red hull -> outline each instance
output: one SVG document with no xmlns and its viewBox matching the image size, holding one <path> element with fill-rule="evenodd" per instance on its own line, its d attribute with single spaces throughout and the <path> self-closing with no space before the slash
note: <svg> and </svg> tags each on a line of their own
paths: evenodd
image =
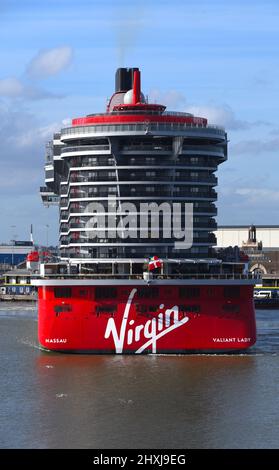
<svg viewBox="0 0 279 470">
<path fill-rule="evenodd" d="M 240 285 L 236 287 L 238 295 L 230 294 L 223 285 L 202 285 L 198 287 L 198 294 L 192 298 L 183 294 L 184 287 L 173 285 L 159 285 L 154 288 L 124 285 L 115 287 L 105 286 L 100 297 L 100 288 L 91 285 L 77 286 L 73 285 L 69 287 L 39 286 L 39 341 L 43 348 L 56 351 L 94 353 L 173 353 L 230 351 L 246 349 L 256 342 L 256 329 L 252 285 Z"/>
</svg>

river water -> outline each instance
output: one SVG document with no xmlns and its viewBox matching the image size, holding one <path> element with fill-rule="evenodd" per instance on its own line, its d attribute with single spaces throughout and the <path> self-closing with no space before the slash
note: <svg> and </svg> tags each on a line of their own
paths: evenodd
<svg viewBox="0 0 279 470">
<path fill-rule="evenodd" d="M 68 355 L 44 352 L 39 349 L 37 342 L 37 318 L 36 305 L 0 302 L 0 448 L 89 448 L 93 449 L 120 448 L 220 449 L 225 448 L 279 448 L 279 311 L 257 311 L 258 342 L 248 353 L 239 355 L 139 356 L 112 356 Z"/>
</svg>

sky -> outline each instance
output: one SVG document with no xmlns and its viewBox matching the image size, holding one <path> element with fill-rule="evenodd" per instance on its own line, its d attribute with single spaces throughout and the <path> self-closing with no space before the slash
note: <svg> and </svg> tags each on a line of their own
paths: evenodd
<svg viewBox="0 0 279 470">
<path fill-rule="evenodd" d="M 45 244 L 46 240 L 55 245 L 58 241 L 58 208 L 44 208 L 39 197 L 39 187 L 44 184 L 45 145 L 54 132 L 68 125 L 70 119 L 97 112 L 104 112 L 107 99 L 114 92 L 114 75 L 117 67 L 139 67 L 142 72 L 142 91 L 149 96 L 149 102 L 154 101 L 167 105 L 169 110 L 186 111 L 208 118 L 209 123 L 224 126 L 228 132 L 229 146 L 228 160 L 218 168 L 218 224 L 279 224 L 279 166 L 278 162 L 279 152 L 279 0 L 171 0 L 120 0 L 116 1 L 104 0 L 0 0 L 0 221 L 0 243 L 14 239 L 29 239 L 29 227 L 32 222 L 35 242 Z"/>
</svg>

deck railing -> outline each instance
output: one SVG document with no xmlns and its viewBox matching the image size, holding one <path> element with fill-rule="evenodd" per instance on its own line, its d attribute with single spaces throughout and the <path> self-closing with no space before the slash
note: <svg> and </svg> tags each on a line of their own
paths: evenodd
<svg viewBox="0 0 279 470">
<path fill-rule="evenodd" d="M 234 273 L 226 274 L 203 274 L 199 273 L 197 274 L 153 274 L 150 276 L 150 280 L 236 280 L 261 279 L 260 276 L 252 273 L 244 274 L 238 274 Z M 122 274 L 88 273 L 72 274 L 62 273 L 58 274 L 57 273 L 53 274 L 45 274 L 44 279 L 74 279 L 78 280 L 87 279 L 87 280 L 91 279 L 98 280 L 96 279 L 117 280 L 145 280 L 143 274 Z"/>
<path fill-rule="evenodd" d="M 110 124 L 100 124 L 85 126 L 75 126 L 61 129 L 61 140 L 65 139 L 66 136 L 78 134 L 99 133 L 113 133 L 118 132 L 122 133 L 138 132 L 142 133 L 153 132 L 177 132 L 190 131 L 194 133 L 199 133 L 203 129 L 211 134 L 219 134 L 221 138 L 225 138 L 225 133 L 223 129 L 219 127 L 210 125 L 210 126 L 199 124 L 179 123 L 173 122 L 171 123 L 147 122 L 144 123 Z"/>
</svg>

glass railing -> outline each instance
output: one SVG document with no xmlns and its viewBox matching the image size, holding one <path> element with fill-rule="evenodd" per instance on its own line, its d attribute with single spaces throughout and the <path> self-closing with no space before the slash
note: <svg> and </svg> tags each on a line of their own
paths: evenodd
<svg viewBox="0 0 279 470">
<path fill-rule="evenodd" d="M 197 228 L 209 228 L 214 230 L 217 229 L 217 223 L 212 221 L 210 222 L 203 222 L 195 223 L 195 222 L 193 223 L 194 229 Z"/>
<path fill-rule="evenodd" d="M 51 203 L 57 205 L 59 202 L 59 197 L 57 196 L 52 195 L 50 196 L 45 195 L 45 197 L 42 193 L 42 199 L 43 203 Z"/>
<path fill-rule="evenodd" d="M 128 151 L 130 152 L 137 151 L 141 151 L 145 152 L 148 151 L 148 152 L 152 151 L 156 152 L 160 152 L 165 151 L 163 152 L 168 152 L 172 151 L 172 147 L 170 146 L 166 146 L 146 145 L 125 145 L 127 146 L 123 146 L 120 150 L 120 154 L 122 152 Z"/>
<path fill-rule="evenodd" d="M 68 221 L 69 217 L 73 216 L 72 214 L 84 215 L 87 216 L 87 214 L 91 216 L 90 206 L 89 209 L 86 204 L 85 206 L 76 207 L 72 207 L 71 206 L 69 210 L 63 210 L 60 214 L 60 222 L 64 221 Z M 213 216 L 217 215 L 217 208 L 214 206 L 210 206 L 210 204 L 206 205 L 208 206 L 202 207 L 197 207 L 193 209 L 193 215 L 197 214 L 198 215 L 203 214 L 206 216 Z M 145 200 L 146 203 L 150 202 L 154 202 L 152 201 Z M 205 223 L 203 226 L 207 226 Z"/>
<path fill-rule="evenodd" d="M 117 182 L 116 177 L 115 175 L 114 177 L 108 176 L 77 176 L 73 177 L 73 175 L 70 179 L 70 182 L 74 182 L 72 183 L 79 182 L 101 182 L 105 182 L 109 181 L 113 182 Z"/>
<path fill-rule="evenodd" d="M 258 275 L 252 274 L 238 274 L 234 273 L 226 274 L 206 274 L 201 273 L 185 274 L 181 273 L 173 274 L 165 274 L 153 274 L 149 275 L 149 280 L 217 280 L 215 281 L 230 280 L 240 281 L 243 280 L 252 280 L 256 281 L 262 278 Z M 93 273 L 69 274 L 61 274 L 57 273 L 53 274 L 48 274 L 43 277 L 46 279 L 72 279 L 108 279 L 145 280 L 144 274 L 127 274 L 97 273 L 91 272 Z M 79 255 L 71 255 L 66 257 L 75 258 L 83 258 L 83 256 Z M 85 255 L 84 258 L 87 258 Z"/>
<path fill-rule="evenodd" d="M 182 154 L 186 152 L 190 152 L 194 154 L 196 152 L 213 152 L 219 155 L 224 156 L 224 149 L 221 147 L 219 147 L 211 145 L 203 145 L 205 146 L 200 145 L 192 146 L 184 145 L 182 149 Z"/>
<path fill-rule="evenodd" d="M 209 134 L 219 135 L 220 136 L 225 137 L 225 132 L 222 128 L 213 126 L 204 126 L 199 124 L 177 123 L 151 123 L 147 122 L 142 124 L 128 124 L 110 125 L 106 124 L 86 126 L 77 126 L 61 129 L 61 138 L 65 137 L 69 135 L 95 133 L 105 133 L 124 132 L 122 133 L 131 132 L 137 132 L 146 133 L 150 131 L 190 131 L 194 133 L 198 134 L 205 131 Z"/>
<path fill-rule="evenodd" d="M 142 110 L 139 108 L 137 109 L 130 110 L 128 109 L 124 109 L 120 111 L 112 111 L 109 113 L 94 113 L 87 116 L 88 117 L 94 117 L 105 116 L 107 117 L 111 115 L 136 115 L 141 114 L 156 115 L 171 116 L 190 117 L 194 117 L 193 114 L 185 112 L 170 111 L 166 111 L 147 109 Z"/>
<path fill-rule="evenodd" d="M 70 222 L 69 225 L 62 224 L 60 229 L 69 229 L 67 228 L 76 229 L 81 229 L 86 228 L 88 223 L 88 219 L 86 220 L 82 220 L 79 222 Z M 194 230 L 199 228 L 206 229 L 214 230 L 217 229 L 217 223 L 214 221 L 204 221 L 206 222 L 193 223 Z M 118 221 L 120 220 L 120 216 L 117 216 L 116 220 Z M 95 217 L 97 216 L 96 214 Z M 183 224 L 183 219 L 182 222 Z"/>
<path fill-rule="evenodd" d="M 108 145 L 89 145 L 85 146 L 68 146 L 63 148 L 61 153 L 73 152 L 90 151 L 100 151 L 104 150 L 108 151 L 110 150 L 110 146 Z"/>
<path fill-rule="evenodd" d="M 203 198 L 208 199 L 217 199 L 217 193 L 214 191 L 210 192 L 204 191 L 196 192 L 192 192 L 180 189 L 180 191 L 174 191 L 170 188 L 166 188 L 162 190 L 152 191 L 144 190 L 144 188 L 140 190 L 133 192 L 120 186 L 119 188 L 120 196 L 118 197 L 128 197 L 131 199 L 135 198 L 158 197 L 170 197 L 171 199 L 180 198 L 189 198 L 192 200 Z M 69 195 L 71 199 L 88 198 L 93 198 L 102 197 L 107 198 L 113 196 L 118 196 L 117 187 L 114 192 L 105 190 L 104 191 L 88 192 L 83 190 L 79 190 L 75 192 L 70 192 Z"/>
<path fill-rule="evenodd" d="M 111 182 L 130 183 L 135 182 L 139 183 L 143 182 L 151 184 L 153 182 L 163 182 L 164 184 L 191 183 L 197 184 L 202 183 L 217 184 L 217 178 L 214 176 L 201 176 L 179 175 L 174 175 L 170 173 L 159 175 L 154 176 L 143 174 L 139 174 L 131 175 L 131 173 L 126 173 L 122 170 L 118 172 L 118 180 L 116 179 L 116 175 L 112 177 L 104 175 L 88 176 L 84 175 L 71 176 L 69 180 L 61 182 L 61 184 L 65 185 L 69 183 L 85 183 L 104 182 L 102 183 Z M 60 194 L 67 194 L 64 187 Z"/>
<path fill-rule="evenodd" d="M 53 193 L 53 190 L 49 189 L 51 188 L 45 187 L 40 187 L 40 193 Z"/>
<path fill-rule="evenodd" d="M 126 159 L 122 161 L 117 161 L 117 168 L 120 169 L 127 166 L 130 167 L 142 166 L 148 168 L 164 167 L 172 169 L 184 167 L 187 168 L 191 168 L 193 167 L 198 169 L 211 168 L 217 169 L 218 163 L 209 161 L 207 162 L 202 161 L 194 162 L 189 161 L 189 159 L 178 159 L 175 163 L 173 159 L 164 159 L 164 160 L 155 158 L 151 161 L 146 160 L 148 159 L 137 158 L 134 160 Z M 106 160 L 106 161 L 98 159 L 94 160 L 95 161 L 82 159 L 82 161 L 75 161 L 70 163 L 71 168 L 81 167 L 92 167 L 92 168 L 101 166 L 104 167 L 108 167 L 115 166 L 115 162 L 112 160 Z"/>
<path fill-rule="evenodd" d="M 94 238 L 87 238 L 71 238 L 63 241 L 64 243 L 75 244 L 96 244 L 100 245 L 107 244 L 115 244 L 117 243 L 126 245 L 140 246 L 141 244 L 145 244 L 164 247 L 167 244 L 173 245 L 174 241 L 173 239 L 142 239 L 134 239 L 128 238 L 124 239 L 120 238 L 115 239 L 109 238 L 105 238 L 101 239 L 96 237 Z M 198 243 L 210 244 L 215 243 L 215 240 L 210 237 L 196 238 L 193 240 L 193 244 Z"/>
</svg>

